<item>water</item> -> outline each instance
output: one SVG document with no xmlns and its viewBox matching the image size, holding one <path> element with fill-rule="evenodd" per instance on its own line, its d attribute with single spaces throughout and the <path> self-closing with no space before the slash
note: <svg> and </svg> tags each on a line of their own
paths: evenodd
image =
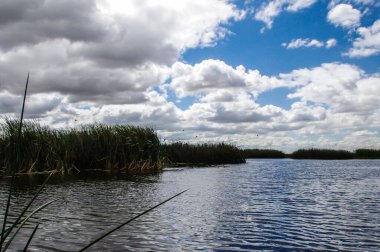
<svg viewBox="0 0 380 252">
<path fill-rule="evenodd" d="M 30 251 L 76 251 L 101 234 L 157 203 L 183 190 L 190 188 L 188 192 L 169 202 L 154 211 L 117 231 L 88 250 L 91 251 L 179 251 L 183 250 L 246 251 L 258 250 L 271 251 L 299 251 L 312 250 L 335 251 L 380 251 L 380 160 L 317 161 L 307 160 L 248 160 L 247 164 L 218 167 L 186 169 L 178 168 L 169 169 L 159 175 L 121 179 L 85 179 L 49 184 L 40 197 L 40 203 L 56 197 L 65 199 L 48 207 L 29 224 L 18 237 L 11 251 L 23 248 L 35 224 L 42 222 L 30 247 Z M 13 201 L 14 209 L 19 209 L 34 190 L 30 187 L 19 187 Z M 0 198 L 4 205 L 6 184 L 2 181 Z"/>
</svg>

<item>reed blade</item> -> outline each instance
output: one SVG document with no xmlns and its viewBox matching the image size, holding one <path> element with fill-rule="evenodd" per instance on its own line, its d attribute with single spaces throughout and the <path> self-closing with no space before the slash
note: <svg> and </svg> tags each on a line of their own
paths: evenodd
<svg viewBox="0 0 380 252">
<path fill-rule="evenodd" d="M 175 195 L 148 209 L 132 218 L 116 227 L 112 229 L 106 233 L 102 235 L 96 239 L 80 250 L 78 251 L 81 252 L 87 249 L 99 241 L 112 233 L 117 230 L 133 221 L 146 214 L 158 207 L 175 198 L 179 196 L 189 190 L 190 189 L 187 189 Z"/>
<path fill-rule="evenodd" d="M 24 94 L 22 107 L 19 125 L 18 132 L 18 150 L 16 163 L 15 167 L 12 167 L 12 177 L 10 187 L 9 189 L 7 202 L 5 210 L 2 229 L 0 243 L 0 251 L 2 251 L 2 247 L 5 239 L 4 237 L 6 226 L 7 219 L 9 212 L 11 196 L 14 187 L 15 181 L 15 179 L 19 162 L 21 148 L 20 143 L 23 118 L 24 116 L 25 104 L 27 92 L 29 81 L 29 73 L 28 73 Z"/>
<path fill-rule="evenodd" d="M 23 250 L 23 252 L 26 252 L 28 248 L 30 243 L 34 236 L 40 224 L 39 222 L 34 229 L 32 233 L 29 238 L 27 243 Z"/>
<path fill-rule="evenodd" d="M 53 203 L 57 201 L 58 201 L 58 199 L 54 199 L 54 200 L 49 201 L 46 203 L 42 205 L 36 209 L 25 218 L 21 223 L 13 234 L 4 247 L 4 252 L 9 247 L 13 240 L 15 238 L 19 231 L 31 217 L 35 214 L 48 206 Z"/>
<path fill-rule="evenodd" d="M 55 172 L 51 172 L 49 176 L 48 176 L 40 187 L 38 191 L 34 194 L 33 198 L 31 199 L 27 205 L 19 215 L 17 219 L 14 222 L 10 228 L 5 231 L 4 238 L 5 239 L 6 239 L 13 229 L 19 223 L 21 219 L 27 211 L 37 197 L 43 189 L 46 184 L 50 178 L 53 174 Z"/>
</svg>

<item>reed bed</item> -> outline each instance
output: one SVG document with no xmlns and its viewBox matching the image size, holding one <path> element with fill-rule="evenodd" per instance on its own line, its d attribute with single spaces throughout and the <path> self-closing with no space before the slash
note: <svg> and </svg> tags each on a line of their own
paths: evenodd
<svg viewBox="0 0 380 252">
<path fill-rule="evenodd" d="M 177 166 L 189 166 L 228 164 L 244 163 L 245 160 L 240 149 L 233 145 L 223 143 L 211 144 L 192 144 L 180 142 L 174 142 L 176 143 L 166 144 L 162 145 L 162 150 L 163 154 L 170 165 Z"/>
<path fill-rule="evenodd" d="M 61 130 L 56 130 L 41 126 L 37 123 L 33 122 L 28 122 L 24 124 L 19 142 L 21 147 L 18 147 L 17 134 L 18 121 L 14 120 L 6 120 L 1 124 L 2 132 L 0 138 L 0 163 L 3 174 L 10 174 L 12 163 L 16 160 L 17 148 L 21 148 L 18 168 L 18 172 L 23 173 L 27 173 L 42 172 L 54 170 L 64 174 L 68 174 L 79 171 L 94 170 L 105 170 L 129 173 L 147 173 L 156 172 L 162 169 L 162 158 L 160 154 L 160 143 L 156 133 L 153 129 L 118 125 L 114 126 L 100 125 L 100 124 L 85 126 L 79 129 Z"/>
<path fill-rule="evenodd" d="M 251 158 L 286 158 L 286 154 L 283 152 L 278 150 L 270 149 L 245 149 L 241 152 L 243 152 L 244 158 L 248 159 Z"/>
</svg>

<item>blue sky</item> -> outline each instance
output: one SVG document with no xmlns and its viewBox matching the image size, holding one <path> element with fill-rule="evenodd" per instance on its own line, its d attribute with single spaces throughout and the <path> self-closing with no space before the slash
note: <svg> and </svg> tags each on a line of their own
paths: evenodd
<svg viewBox="0 0 380 252">
<path fill-rule="evenodd" d="M 162 139 L 169 141 L 206 142 L 229 142 L 243 148 L 273 148 L 289 151 L 303 147 L 354 149 L 359 148 L 380 148 L 380 4 L 374 0 L 304 0 L 230 1 L 226 0 L 138 1 L 94 0 L 88 1 L 19 0 L 0 2 L 0 105 L 0 118 L 15 117 L 19 111 L 23 84 L 27 72 L 31 73 L 31 87 L 27 102 L 27 117 L 54 128 L 68 128 L 96 122 L 111 124 L 118 123 L 154 127 Z"/>
<path fill-rule="evenodd" d="M 357 65 L 371 73 L 380 71 L 380 56 L 379 54 L 368 57 L 352 59 L 341 55 L 351 47 L 352 41 L 356 36 L 353 32 L 344 28 L 333 25 L 327 19 L 329 1 L 316 1 L 316 3 L 295 13 L 285 12 L 276 17 L 272 28 L 260 33 L 260 30 L 264 27 L 264 23 L 249 16 L 238 22 L 233 23 L 228 26 L 232 34 L 215 46 L 211 47 L 190 49 L 182 57 L 184 61 L 194 64 L 208 58 L 220 59 L 233 66 L 242 65 L 246 66 L 247 68 L 258 69 L 264 74 L 269 75 L 275 75 L 284 72 L 288 72 L 297 68 L 318 66 L 322 63 L 335 61 L 352 63 Z M 334 37 L 338 42 L 336 46 L 330 49 L 322 48 L 302 48 L 290 50 L 281 46 L 280 44 L 289 42 L 295 38 L 312 38 L 324 41 Z M 365 27 L 374 23 L 379 17 L 380 8 L 375 6 L 371 11 L 362 16 L 361 22 Z M 249 8 L 259 8 L 268 2 L 257 1 L 252 4 L 248 4 Z M 363 9 L 362 5 L 357 6 Z"/>
<path fill-rule="evenodd" d="M 369 57 L 352 59 L 342 54 L 350 48 L 355 35 L 353 31 L 342 27 L 337 27 L 327 20 L 330 1 L 317 1 L 310 6 L 295 13 L 285 12 L 276 17 L 272 28 L 260 33 L 264 23 L 249 17 L 228 26 L 231 33 L 227 38 L 212 47 L 190 49 L 181 56 L 183 61 L 193 64 L 210 58 L 222 60 L 232 66 L 243 65 L 248 68 L 259 69 L 262 74 L 269 75 L 275 75 L 288 72 L 298 68 L 315 67 L 326 62 L 344 62 L 357 65 L 368 73 L 378 73 L 380 69 L 380 54 Z M 289 91 L 285 88 L 279 88 L 264 93 L 258 97 L 258 102 L 262 105 L 272 104 L 289 109 L 292 101 L 286 98 Z M 286 48 L 280 45 L 290 41 L 295 38 L 312 38 L 323 41 L 333 38 L 337 40 L 337 44 L 333 48 L 318 47 L 291 49 Z M 373 9 L 369 10 L 369 6 L 359 4 L 354 6 L 365 12 L 361 19 L 361 23 L 365 26 L 370 25 L 379 18 L 380 6 L 372 5 Z M 239 7 L 250 12 L 266 5 L 269 2 L 257 1 L 248 2 L 242 1 L 236 1 Z M 192 104 L 193 99 L 189 99 L 177 103 L 183 108 Z"/>
</svg>

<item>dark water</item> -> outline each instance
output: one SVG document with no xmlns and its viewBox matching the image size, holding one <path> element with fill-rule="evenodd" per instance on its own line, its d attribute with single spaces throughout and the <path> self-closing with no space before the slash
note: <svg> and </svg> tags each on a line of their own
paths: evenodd
<svg viewBox="0 0 380 252">
<path fill-rule="evenodd" d="M 94 238 L 158 202 L 167 198 L 182 190 L 190 188 L 187 192 L 127 226 L 117 231 L 88 250 L 91 251 L 184 251 L 203 250 L 226 251 L 250 251 L 254 250 L 275 251 L 380 251 L 380 160 L 319 161 L 271 160 L 252 160 L 242 165 L 195 169 L 170 169 L 159 175 L 121 179 L 91 179 L 52 184 L 48 185 L 40 198 L 41 202 L 57 197 L 67 199 L 66 203 L 62 200 L 50 206 L 37 216 L 18 237 L 12 249 L 16 250 L 22 248 L 35 223 L 42 222 L 30 247 L 31 251 L 76 251 Z M 18 190 L 13 200 L 14 210 L 23 204 L 33 191 L 31 187 L 23 187 Z M 1 196 L 2 208 L 5 203 L 5 182 L 1 182 Z"/>
</svg>

